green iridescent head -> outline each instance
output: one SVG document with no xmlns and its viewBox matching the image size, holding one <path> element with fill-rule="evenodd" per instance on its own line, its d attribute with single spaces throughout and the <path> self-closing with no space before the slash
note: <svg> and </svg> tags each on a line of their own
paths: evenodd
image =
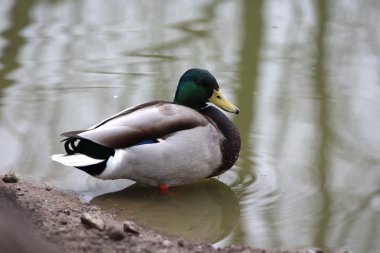
<svg viewBox="0 0 380 253">
<path fill-rule="evenodd" d="M 206 70 L 194 68 L 190 69 L 183 74 L 179 81 L 173 103 L 182 105 L 190 107 L 194 109 L 198 110 L 206 106 L 207 102 L 213 103 L 222 109 L 229 112 L 235 113 L 239 113 L 239 109 L 224 98 L 220 91 L 219 86 L 215 78 L 211 73 Z"/>
</svg>

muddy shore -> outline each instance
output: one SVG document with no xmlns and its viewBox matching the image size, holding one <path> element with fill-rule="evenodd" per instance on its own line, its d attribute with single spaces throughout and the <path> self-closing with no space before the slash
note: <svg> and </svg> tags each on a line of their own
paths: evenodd
<svg viewBox="0 0 380 253">
<path fill-rule="evenodd" d="M 117 253 L 132 252 L 156 252 L 160 253 L 183 252 L 191 252 L 198 253 L 202 252 L 239 253 L 310 253 L 314 252 L 323 253 L 328 251 L 318 249 L 280 250 L 262 249 L 240 246 L 228 246 L 224 248 L 215 248 L 209 243 L 194 243 L 178 238 L 162 235 L 148 228 L 143 227 L 129 220 L 119 220 L 114 214 L 101 210 L 99 207 L 81 203 L 75 194 L 68 193 L 31 179 L 21 179 L 16 176 L 9 174 L 0 176 L 0 225 L 0 247 L 2 253 L 66 252 L 74 253 L 91 252 L 113 252 Z M 349 251 L 336 251 L 342 253 Z"/>
</svg>

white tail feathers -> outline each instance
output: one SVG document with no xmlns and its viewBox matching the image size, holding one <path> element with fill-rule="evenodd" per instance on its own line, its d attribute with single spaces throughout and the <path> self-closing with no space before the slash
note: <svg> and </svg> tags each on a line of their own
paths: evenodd
<svg viewBox="0 0 380 253">
<path fill-rule="evenodd" d="M 103 159 L 95 159 L 85 155 L 76 153 L 74 154 L 69 154 L 71 155 L 65 154 L 57 154 L 53 155 L 50 157 L 52 160 L 60 163 L 67 166 L 80 167 L 92 165 L 97 164 L 104 161 Z"/>
</svg>

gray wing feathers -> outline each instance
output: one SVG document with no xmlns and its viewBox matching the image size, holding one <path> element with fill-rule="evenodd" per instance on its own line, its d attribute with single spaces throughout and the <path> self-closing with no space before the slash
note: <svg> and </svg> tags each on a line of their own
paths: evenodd
<svg viewBox="0 0 380 253">
<path fill-rule="evenodd" d="M 210 122 L 200 113 L 190 108 L 183 106 L 161 101 L 156 101 L 130 108 L 115 115 L 93 127 L 82 131 L 73 131 L 61 134 L 62 136 L 79 138 L 83 139 L 87 139 L 99 144 L 112 148 L 125 148 L 147 139 L 155 139 L 164 138 L 179 131 L 205 125 Z"/>
</svg>

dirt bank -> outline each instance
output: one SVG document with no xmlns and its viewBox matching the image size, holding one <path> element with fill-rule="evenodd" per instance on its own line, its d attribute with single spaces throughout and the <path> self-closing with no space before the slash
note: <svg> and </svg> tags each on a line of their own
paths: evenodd
<svg viewBox="0 0 380 253">
<path fill-rule="evenodd" d="M 19 179 L 11 175 L 5 177 L 1 175 L 0 186 L 0 248 L 2 253 L 68 252 L 72 253 L 87 252 L 105 252 L 109 253 L 138 252 L 157 252 L 161 253 L 182 252 L 219 252 L 270 253 L 275 252 L 280 253 L 291 252 L 306 253 L 316 252 L 321 253 L 326 252 L 321 250 L 298 250 L 294 251 L 259 249 L 240 246 L 231 246 L 221 249 L 215 249 L 208 243 L 200 244 L 191 243 L 179 238 L 169 238 L 135 224 L 131 221 L 119 220 L 112 214 L 101 210 L 96 206 L 92 206 L 81 203 L 75 194 L 70 194 L 36 181 L 28 179 Z M 343 253 L 348 251 L 339 251 Z"/>
</svg>

